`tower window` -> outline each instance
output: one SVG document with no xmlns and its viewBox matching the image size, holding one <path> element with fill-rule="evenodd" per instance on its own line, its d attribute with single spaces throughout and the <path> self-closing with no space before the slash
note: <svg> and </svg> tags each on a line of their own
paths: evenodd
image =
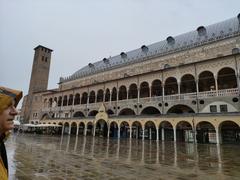
<svg viewBox="0 0 240 180">
<path fill-rule="evenodd" d="M 42 61 L 44 61 L 44 56 L 42 56 Z"/>
<path fill-rule="evenodd" d="M 46 57 L 45 57 L 45 61 L 46 63 L 48 58 Z"/>
</svg>

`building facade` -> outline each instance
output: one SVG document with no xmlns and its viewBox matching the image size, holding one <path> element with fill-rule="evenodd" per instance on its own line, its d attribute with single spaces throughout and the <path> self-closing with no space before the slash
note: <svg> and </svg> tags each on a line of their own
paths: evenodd
<svg viewBox="0 0 240 180">
<path fill-rule="evenodd" d="M 240 14 L 236 17 L 208 26 L 199 26 L 196 30 L 177 36 L 169 36 L 165 40 L 149 45 L 144 45 L 134 51 L 122 52 L 116 56 L 103 59 L 97 62 L 89 64 L 68 77 L 60 78 L 59 87 L 53 90 L 37 87 L 35 91 L 29 91 L 32 98 L 31 103 L 31 110 L 28 114 L 30 123 L 50 123 L 62 125 L 62 133 L 72 134 L 95 135 L 120 138 L 135 138 L 206 143 L 238 143 L 240 139 L 240 99 L 239 95 L 240 87 Z M 34 83 L 38 84 L 38 78 L 33 78 L 33 72 L 30 87 Z M 46 69 L 49 71 L 50 63 Z"/>
</svg>

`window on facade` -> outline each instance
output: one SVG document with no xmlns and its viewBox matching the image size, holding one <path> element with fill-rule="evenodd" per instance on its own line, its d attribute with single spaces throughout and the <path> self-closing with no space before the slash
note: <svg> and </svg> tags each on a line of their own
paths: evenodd
<svg viewBox="0 0 240 180">
<path fill-rule="evenodd" d="M 42 56 L 42 61 L 44 61 L 44 56 Z"/>
<path fill-rule="evenodd" d="M 45 57 L 45 61 L 46 63 L 48 58 L 46 57 Z"/>
<path fill-rule="evenodd" d="M 68 113 L 65 113 L 65 118 L 68 118 Z"/>
<path fill-rule="evenodd" d="M 220 112 L 228 112 L 227 105 L 225 104 L 221 105 L 220 106 Z"/>
<path fill-rule="evenodd" d="M 215 105 L 210 105 L 210 112 L 212 113 L 217 112 L 217 106 Z"/>
</svg>

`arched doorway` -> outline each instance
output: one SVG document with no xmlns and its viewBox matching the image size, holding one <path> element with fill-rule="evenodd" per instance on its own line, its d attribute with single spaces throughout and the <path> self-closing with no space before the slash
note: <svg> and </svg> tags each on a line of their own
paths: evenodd
<svg viewBox="0 0 240 180">
<path fill-rule="evenodd" d="M 217 80 L 218 84 L 218 88 L 219 90 L 224 89 L 238 88 L 237 87 L 237 80 L 235 72 L 232 68 L 230 68 L 227 67 L 222 69 L 218 72 L 218 78 Z"/>
<path fill-rule="evenodd" d="M 83 113 L 84 112 L 78 111 L 74 113 L 73 117 L 85 117 Z"/>
<path fill-rule="evenodd" d="M 201 73 L 200 72 L 198 84 L 199 90 L 199 92 L 207 91 L 216 90 L 215 81 L 213 73 L 209 71 L 205 71 Z"/>
<path fill-rule="evenodd" d="M 76 122 L 73 122 L 71 125 L 71 135 L 76 135 L 77 130 L 77 126 Z"/>
<path fill-rule="evenodd" d="M 137 85 L 135 84 L 131 84 L 128 91 L 128 99 L 136 99 L 138 94 Z"/>
<path fill-rule="evenodd" d="M 93 123 L 92 122 L 88 122 L 87 125 L 87 131 L 86 135 L 92 135 L 93 133 L 92 134 L 93 130 Z"/>
<path fill-rule="evenodd" d="M 167 121 L 164 121 L 160 123 L 159 130 L 159 139 L 161 139 L 163 141 L 172 141 L 174 140 L 174 136 L 173 127 L 171 123 Z"/>
<path fill-rule="evenodd" d="M 64 126 L 63 134 L 68 134 L 69 132 L 69 124 L 70 123 L 66 122 L 65 121 Z"/>
<path fill-rule="evenodd" d="M 95 136 L 106 137 L 107 137 L 108 129 L 108 127 L 106 121 L 102 119 L 98 120 L 95 126 L 96 126 L 95 129 Z"/>
<path fill-rule="evenodd" d="M 157 96 L 162 96 L 162 84 L 160 80 L 155 80 L 152 82 L 151 93 L 152 97 Z"/>
<path fill-rule="evenodd" d="M 193 75 L 189 74 L 185 74 L 181 79 L 181 83 L 180 88 L 181 94 L 187 93 L 191 93 L 196 92 L 196 85 L 195 80 Z"/>
<path fill-rule="evenodd" d="M 83 122 L 80 122 L 79 127 L 79 135 L 84 135 L 85 125 Z"/>
<path fill-rule="evenodd" d="M 136 121 L 134 123 L 133 121 L 132 128 L 132 138 L 141 139 L 142 137 L 142 126 L 140 122 Z"/>
<path fill-rule="evenodd" d="M 110 130 L 109 135 L 110 137 L 117 138 L 118 136 L 118 124 L 117 123 L 113 121 L 114 122 L 111 122 L 110 126 Z"/>
<path fill-rule="evenodd" d="M 221 123 L 219 127 L 221 134 L 222 143 L 240 143 L 240 129 L 239 127 L 235 122 L 231 121 L 225 121 Z"/>
<path fill-rule="evenodd" d="M 156 128 L 155 124 L 151 121 L 149 121 L 145 123 L 145 129 L 144 127 L 145 133 L 144 131 L 145 136 L 144 139 L 155 140 L 156 140 L 157 133 L 156 132 Z"/>
<path fill-rule="evenodd" d="M 140 85 L 140 98 L 149 97 L 150 96 L 150 92 L 149 85 L 147 82 L 142 82 Z"/>
<path fill-rule="evenodd" d="M 95 91 L 91 91 L 89 97 L 89 103 L 95 103 L 96 99 L 95 95 Z"/>
<path fill-rule="evenodd" d="M 177 94 L 178 92 L 178 86 L 177 79 L 173 77 L 170 77 L 166 79 L 164 88 L 165 92 L 165 95 L 170 95 Z"/>
<path fill-rule="evenodd" d="M 103 98 L 104 94 L 103 96 L 104 93 L 102 89 L 100 89 L 99 91 L 98 89 L 97 96 L 97 102 L 103 102 Z"/>
<path fill-rule="evenodd" d="M 130 129 L 129 128 L 129 124 L 125 121 L 123 121 L 120 125 L 120 137 L 123 138 L 129 138 Z"/>
<path fill-rule="evenodd" d="M 189 122 L 185 121 L 181 121 L 177 124 L 176 129 L 176 140 L 179 142 L 194 142 L 194 135 L 191 124 Z"/>
<path fill-rule="evenodd" d="M 196 127 L 196 137 L 197 143 L 216 143 L 216 132 L 214 127 L 210 122 L 204 121 L 199 123 L 198 123 Z"/>
<path fill-rule="evenodd" d="M 127 90 L 125 86 L 121 86 L 119 89 L 119 95 L 118 96 L 119 100 L 122 100 L 127 99 Z"/>
</svg>

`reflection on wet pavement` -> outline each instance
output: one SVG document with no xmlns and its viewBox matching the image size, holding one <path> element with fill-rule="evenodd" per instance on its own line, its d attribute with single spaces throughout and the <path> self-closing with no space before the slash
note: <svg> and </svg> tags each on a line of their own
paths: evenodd
<svg viewBox="0 0 240 180">
<path fill-rule="evenodd" d="M 10 137 L 6 144 L 8 152 L 9 162 L 9 173 L 10 179 L 22 179 L 26 180 L 39 179 L 51 179 L 55 180 L 68 179 L 74 180 L 79 179 L 157 179 L 240 179 L 240 153 L 238 145 L 223 145 L 221 146 L 213 144 L 205 145 L 196 145 L 189 143 L 183 143 L 148 141 L 124 139 L 107 139 L 98 137 L 68 136 L 52 136 L 24 134 L 15 134 Z"/>
</svg>

